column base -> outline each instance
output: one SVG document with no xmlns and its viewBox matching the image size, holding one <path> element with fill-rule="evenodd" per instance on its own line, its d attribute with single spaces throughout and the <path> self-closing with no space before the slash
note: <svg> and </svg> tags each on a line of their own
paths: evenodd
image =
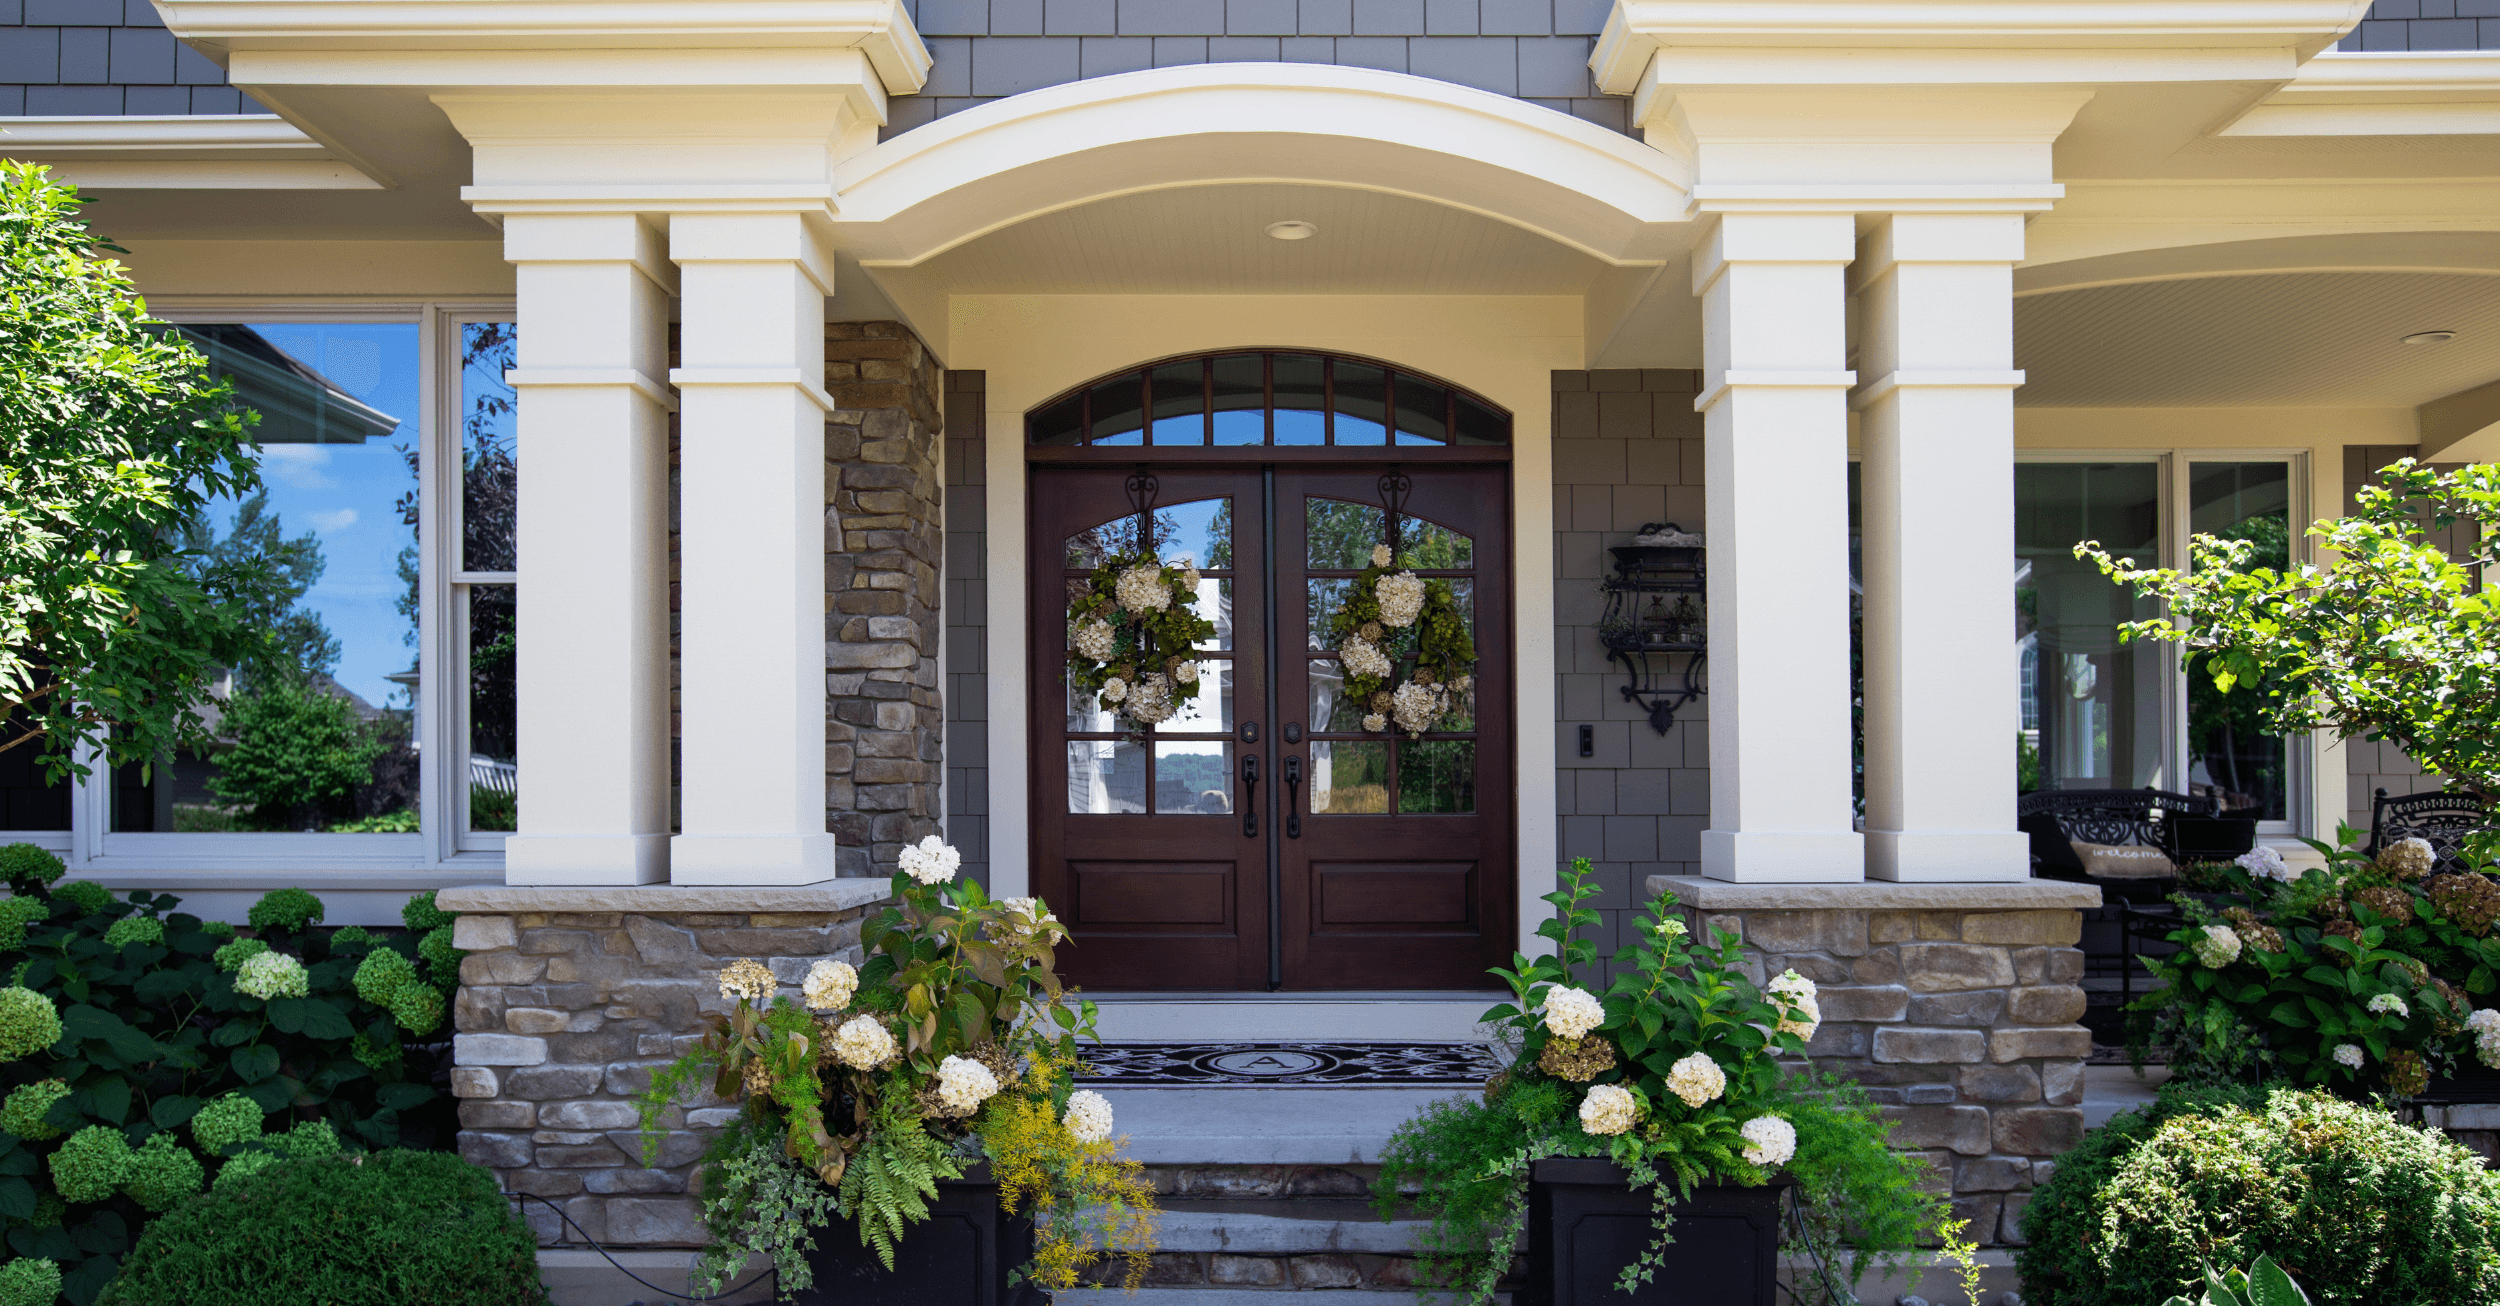
<svg viewBox="0 0 2500 1306">
<path fill-rule="evenodd" d="M 574 886 L 637 885 L 667 882 L 670 873 L 669 836 L 664 834 L 594 835 L 513 834 L 504 841 L 505 884 L 521 886 Z"/>
<path fill-rule="evenodd" d="M 1709 879 L 1753 883 L 1855 883 L 1864 880 L 1866 853 L 1864 837 L 1854 832 L 1765 832 L 1704 830 L 1700 840 L 1702 874 Z"/>
<path fill-rule="evenodd" d="M 797 835 L 677 835 L 671 843 L 669 882 L 688 885 L 791 885 L 814 884 L 836 878 L 836 837 L 828 832 Z"/>
<path fill-rule="evenodd" d="M 2028 836 L 2018 831 L 1891 831 L 1870 829 L 1866 833 L 1866 877 L 1873 880 L 1934 883 L 1983 883 L 2024 881 L 2031 878 Z"/>
</svg>

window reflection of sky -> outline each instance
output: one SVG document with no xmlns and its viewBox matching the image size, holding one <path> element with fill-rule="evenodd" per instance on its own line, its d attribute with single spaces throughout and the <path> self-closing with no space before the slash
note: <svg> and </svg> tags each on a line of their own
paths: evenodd
<svg viewBox="0 0 2500 1306">
<path fill-rule="evenodd" d="M 404 703 L 405 694 L 385 677 L 406 670 L 415 659 L 407 622 L 396 609 L 406 585 L 398 577 L 398 555 L 415 540 L 413 528 L 403 525 L 396 502 L 416 484 L 399 444 L 413 446 L 418 436 L 418 328 L 413 324 L 254 324 L 251 330 L 365 404 L 400 419 L 393 434 L 352 443 L 270 444 L 261 448 L 261 470 L 268 489 L 268 505 L 288 539 L 311 531 L 321 542 L 326 567 L 320 580 L 298 603 L 319 614 L 343 648 L 334 677 L 374 706 Z M 233 503 L 225 500 L 211 509 L 211 521 L 221 538 L 232 526 Z"/>
</svg>

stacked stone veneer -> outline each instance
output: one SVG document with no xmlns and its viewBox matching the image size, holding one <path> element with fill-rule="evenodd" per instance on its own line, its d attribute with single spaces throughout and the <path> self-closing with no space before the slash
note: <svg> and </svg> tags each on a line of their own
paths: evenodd
<svg viewBox="0 0 2500 1306">
<path fill-rule="evenodd" d="M 1984 1244 L 2020 1244 L 2019 1220 L 2032 1189 L 2046 1180 L 2056 1158 L 2082 1139 L 2085 1064 L 2092 1042 L 2083 1026 L 2081 909 L 2099 905 L 2098 889 L 2050 881 L 1997 885 L 1745 885 L 1659 875 L 1648 885 L 1679 900 L 1695 928 L 1719 927 L 1740 933 L 1757 980 L 1792 968 L 1818 984 L 1823 1022 L 1807 1049 L 1817 1063 L 1861 1081 L 1893 1124 L 1893 1143 L 1927 1159 L 1936 1191 L 1948 1191 L 1971 1237 Z"/>
<path fill-rule="evenodd" d="M 506 1191 L 548 1198 L 580 1229 L 576 1235 L 539 1202 L 523 1204 L 542 1244 L 590 1239 L 617 1245 L 696 1245 L 705 1241 L 690 1179 L 712 1129 L 728 1121 L 735 1109 L 704 1096 L 667 1112 L 656 1163 L 643 1166 L 635 1095 L 647 1089 L 654 1073 L 691 1047 L 716 1015 L 731 1009 L 718 995 L 717 974 L 733 958 L 759 958 L 771 966 L 791 996 L 812 962 L 828 955 L 857 963 L 862 919 L 887 890 L 884 882 L 861 880 L 828 888 L 730 889 L 566 889 L 475 887 L 442 891 L 437 902 L 460 915 L 454 941 L 467 952 L 455 1007 L 454 1095 L 460 1099 L 460 1155 L 495 1171 Z"/>
<path fill-rule="evenodd" d="M 839 875 L 890 877 L 902 847 L 939 830 L 943 770 L 940 624 L 944 521 L 943 366 L 907 328 L 893 321 L 826 325 L 826 387 L 836 404 L 826 426 L 827 829 L 839 837 Z"/>
</svg>

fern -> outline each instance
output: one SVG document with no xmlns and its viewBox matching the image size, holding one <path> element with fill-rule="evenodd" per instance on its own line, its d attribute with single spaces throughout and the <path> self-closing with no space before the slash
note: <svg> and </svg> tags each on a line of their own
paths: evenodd
<svg viewBox="0 0 2500 1306">
<path fill-rule="evenodd" d="M 959 1178 L 963 1170 L 946 1143 L 929 1134 L 907 1102 L 899 1108 L 881 1105 L 871 1130 L 842 1176 L 839 1191 L 841 1214 L 856 1219 L 862 1243 L 874 1250 L 887 1270 L 893 1269 L 895 1248 L 907 1226 L 927 1218 L 929 1201 L 936 1197 L 939 1180 Z"/>
</svg>

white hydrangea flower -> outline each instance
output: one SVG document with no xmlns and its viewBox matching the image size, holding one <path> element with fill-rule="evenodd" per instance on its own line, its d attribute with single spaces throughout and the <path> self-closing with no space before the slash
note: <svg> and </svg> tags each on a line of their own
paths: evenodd
<svg viewBox="0 0 2500 1306">
<path fill-rule="evenodd" d="M 804 979 L 802 988 L 804 1004 L 810 1009 L 822 1011 L 837 1011 L 847 1006 L 857 989 L 858 977 L 856 970 L 846 962 L 828 959 L 814 962 Z"/>
<path fill-rule="evenodd" d="M 1204 577 L 1193 561 L 1185 562 L 1180 579 L 1180 587 L 1193 598 L 1199 593 Z"/>
<path fill-rule="evenodd" d="M 2465 1028 L 2479 1036 L 2500 1034 L 2500 1009 L 2480 1008 L 2471 1012 L 2464 1021 Z"/>
<path fill-rule="evenodd" d="M 1795 1034 L 1800 1039 L 1811 1040 L 1820 1024 L 1818 993 L 1815 983 L 1791 969 L 1769 983 L 1771 1001 L 1783 1013 L 1777 1025 L 1778 1032 Z"/>
<path fill-rule="evenodd" d="M 899 1047 L 889 1031 L 874 1017 L 863 1014 L 852 1018 L 837 1029 L 833 1041 L 835 1056 L 846 1065 L 858 1070 L 871 1070 L 893 1057 Z"/>
<path fill-rule="evenodd" d="M 2219 969 L 2226 967 L 2238 959 L 2242 950 L 2242 942 L 2237 932 L 2228 926 L 2211 925 L 2204 927 L 2203 937 L 2192 944 L 2198 960 L 2208 968 Z"/>
<path fill-rule="evenodd" d="M 1409 681 L 1399 686 L 1393 694 L 1391 714 L 1400 726 L 1413 736 L 1430 728 L 1442 713 L 1444 705 L 1440 694 L 1432 687 Z"/>
<path fill-rule="evenodd" d="M 1134 720 L 1147 725 L 1154 725 L 1170 718 L 1177 709 L 1170 682 L 1162 673 L 1148 673 L 1140 678 L 1130 695 L 1126 710 Z"/>
<path fill-rule="evenodd" d="M 1386 543 L 1374 544 L 1370 556 L 1371 564 L 1375 567 L 1386 567 L 1393 561 L 1393 555 L 1391 549 Z"/>
<path fill-rule="evenodd" d="M 1362 721 L 1362 727 L 1364 731 L 1372 733 L 1384 732 L 1388 725 L 1387 717 L 1379 713 L 1366 714 Z"/>
<path fill-rule="evenodd" d="M 1105 1142 L 1111 1137 L 1114 1121 L 1112 1106 L 1103 1095 L 1091 1089 L 1080 1089 L 1071 1094 L 1061 1123 L 1078 1142 L 1093 1144 Z"/>
<path fill-rule="evenodd" d="M 2367 1003 L 2367 1009 L 2374 1013 L 2391 1013 L 2402 1019 L 2410 1017 L 2409 1007 L 2402 997 L 2394 993 L 2382 993 L 2374 996 Z"/>
<path fill-rule="evenodd" d="M 1470 691 L 1473 686 L 1472 676 L 1463 674 L 1454 679 L 1451 683 L 1451 687 L 1455 693 L 1464 694 Z"/>
<path fill-rule="evenodd" d="M 1552 1034 L 1565 1039 L 1579 1039 L 1597 1027 L 1604 1021 L 1604 1011 L 1599 999 L 1585 990 L 1570 986 L 1556 985 L 1548 989 L 1542 1009 L 1543 1023 Z"/>
<path fill-rule="evenodd" d="M 1594 1136 L 1612 1136 L 1626 1133 L 1637 1121 L 1638 1103 L 1629 1090 L 1619 1085 L 1601 1084 L 1591 1087 L 1579 1108 L 1579 1119 L 1585 1131 Z"/>
<path fill-rule="evenodd" d="M 1127 698 L 1128 686 L 1122 678 L 1114 676 L 1106 678 L 1099 692 L 1099 699 L 1106 704 L 1119 704 Z"/>
<path fill-rule="evenodd" d="M 1748 1144 L 1743 1150 L 1743 1157 L 1752 1164 L 1769 1168 L 1783 1165 L 1795 1155 L 1797 1138 L 1793 1125 L 1780 1116 L 1764 1115 L 1749 1121 L 1741 1127 L 1740 1134 Z"/>
<path fill-rule="evenodd" d="M 1098 618 L 1078 625 L 1074 631 L 1073 644 L 1079 654 L 1093 662 L 1109 661 L 1115 651 L 1116 639 L 1114 627 L 1108 622 Z"/>
<path fill-rule="evenodd" d="M 2279 849 L 2266 845 L 2260 845 L 2234 859 L 2235 863 L 2256 877 L 2286 883 L 2292 882 L 2299 877 L 2290 870 Z"/>
<path fill-rule="evenodd" d="M 940 1064 L 937 1089 L 938 1095 L 948 1114 L 960 1117 L 970 1115 L 985 1101 L 1000 1090 L 994 1073 L 980 1062 L 950 1055 Z"/>
<path fill-rule="evenodd" d="M 925 837 L 916 844 L 906 846 L 899 855 L 898 868 L 922 885 L 934 885 L 952 880 L 961 864 L 961 855 L 935 834 Z"/>
<path fill-rule="evenodd" d="M 1043 900 L 1038 897 L 1024 896 L 1000 900 L 998 905 L 1008 914 L 1007 930 L 1018 936 L 1030 936 L 1045 926 L 1058 923 L 1055 914 L 1048 910 Z"/>
<path fill-rule="evenodd" d="M 1131 568 L 1120 574 L 1114 586 L 1117 604 L 1126 611 L 1140 614 L 1168 609 L 1172 601 L 1172 594 L 1159 566 L 1149 564 Z"/>
<path fill-rule="evenodd" d="M 1666 1086 L 1690 1107 L 1696 1108 L 1720 1096 L 1726 1089 L 1726 1078 L 1722 1069 L 1705 1054 L 1697 1052 L 1688 1055 L 1674 1064 L 1666 1078 Z"/>
<path fill-rule="evenodd" d="M 1378 601 L 1383 624 L 1392 628 L 1404 628 L 1412 625 L 1420 615 L 1425 600 L 1425 583 L 1410 570 L 1382 577 L 1375 583 L 1375 595 Z"/>
<path fill-rule="evenodd" d="M 2476 1057 L 2488 1067 L 2500 1070 L 2500 1033 L 2486 1032 L 2476 1040 Z"/>
<path fill-rule="evenodd" d="M 1689 929 L 1680 917 L 1670 916 L 1660 923 L 1661 936 L 1672 939 L 1684 936 L 1689 933 Z"/>
<path fill-rule="evenodd" d="M 1360 677 L 1385 677 L 1391 673 L 1392 663 L 1374 645 L 1358 637 L 1348 639 L 1338 651 L 1348 673 Z"/>
<path fill-rule="evenodd" d="M 777 986 L 776 978 L 768 966 L 754 959 L 737 959 L 721 970 L 717 977 L 720 996 L 725 1001 L 745 1000 L 758 1003 L 768 1001 L 773 995 Z"/>
<path fill-rule="evenodd" d="M 2364 1051 L 2359 1045 L 2351 1043 L 2338 1044 L 2331 1055 L 2335 1061 L 2351 1069 L 2358 1070 L 2363 1066 L 2365 1057 Z"/>
<path fill-rule="evenodd" d="M 237 973 L 234 985 L 237 991 L 265 1000 L 308 996 L 308 971 L 296 957 L 273 951 L 257 954 L 244 961 Z"/>
<path fill-rule="evenodd" d="M 1193 661 L 1182 661 L 1175 664 L 1171 673 L 1174 683 L 1182 685 L 1195 685 L 1199 677 L 1199 666 Z"/>
</svg>

